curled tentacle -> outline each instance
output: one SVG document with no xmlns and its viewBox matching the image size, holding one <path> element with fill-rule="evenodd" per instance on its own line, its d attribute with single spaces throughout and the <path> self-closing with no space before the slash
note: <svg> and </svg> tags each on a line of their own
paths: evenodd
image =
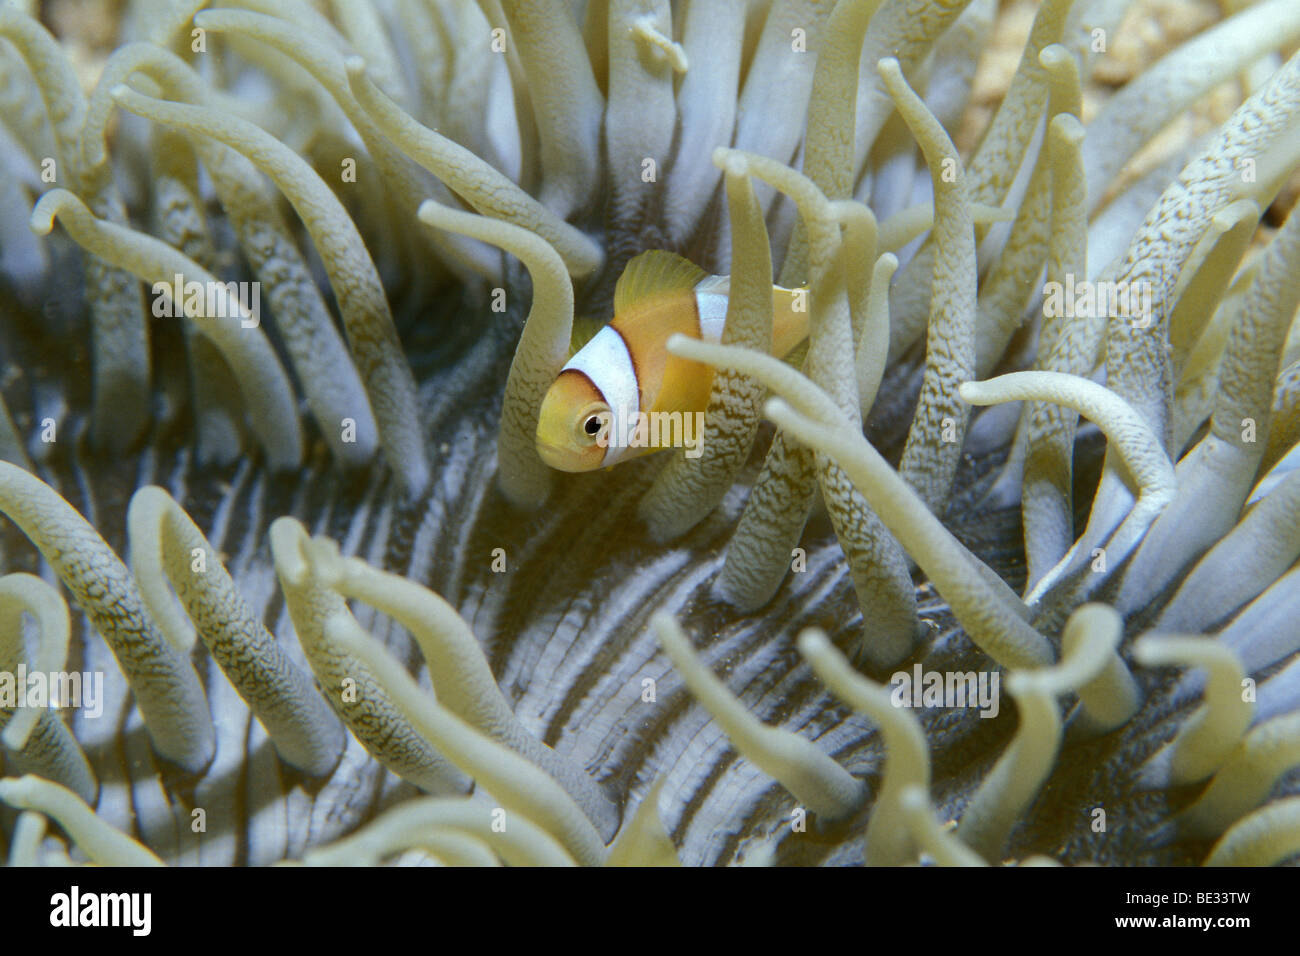
<svg viewBox="0 0 1300 956">
<path fill-rule="evenodd" d="M 13 520 L 44 555 L 109 646 L 127 678 L 157 752 L 193 773 L 201 770 L 210 762 L 215 749 L 215 738 L 205 694 L 188 659 L 160 634 L 146 611 L 129 571 L 95 529 L 54 490 L 31 474 L 5 462 L 0 462 L 0 511 Z"/>
<path fill-rule="evenodd" d="M 165 490 L 149 485 L 133 494 L 127 518 L 131 545 L 132 567 L 144 603 L 162 631 L 181 651 L 193 645 L 195 628 L 209 652 L 267 730 L 282 759 L 311 776 L 326 776 L 337 764 L 345 746 L 342 726 L 304 673 L 291 661 L 248 605 L 200 530 Z M 189 619 L 181 617 L 166 587 L 171 583 Z"/>
<path fill-rule="evenodd" d="M 1242 692 L 1243 674 L 1240 660 L 1232 650 L 1204 637 L 1182 637 L 1147 635 L 1133 645 L 1134 658 L 1146 665 L 1179 664 L 1204 667 L 1208 675 L 1205 704 L 1183 724 L 1174 740 L 1148 761 L 1143 771 L 1144 780 L 1150 785 L 1184 785 L 1204 780 L 1223 764 L 1250 724 L 1255 704 Z"/>
<path fill-rule="evenodd" d="M 668 614 L 658 614 L 652 623 L 660 642 L 696 699 L 711 712 L 739 751 L 788 789 L 798 801 L 820 816 L 833 820 L 848 815 L 860 805 L 864 795 L 862 785 L 832 759 L 808 741 L 788 731 L 766 726 L 751 716 L 743 706 L 695 655 L 685 634 Z"/>
<path fill-rule="evenodd" d="M 29 703 L 14 709 L 0 706 L 0 742 L 11 754 L 11 759 L 22 772 L 30 772 L 64 785 L 88 803 L 94 803 L 98 790 L 98 782 L 82 749 L 61 719 L 47 708 Z M 39 672 L 50 679 L 66 665 L 69 630 L 68 609 L 62 597 L 42 580 L 32 575 L 16 573 L 0 577 L 0 672 L 12 680 L 20 663 L 27 663 L 23 645 L 21 619 L 24 611 L 34 619 L 39 634 L 37 656 L 29 663 L 28 672 Z M 49 705 L 66 706 L 70 703 L 59 696 L 67 685 L 48 687 Z"/>
<path fill-rule="evenodd" d="M 140 843 L 111 827 L 92 811 L 87 804 L 65 787 L 30 775 L 0 780 L 0 800 L 16 808 L 37 811 L 56 821 L 68 833 L 79 848 L 95 863 L 107 866 L 163 866 L 162 861 Z"/>
</svg>

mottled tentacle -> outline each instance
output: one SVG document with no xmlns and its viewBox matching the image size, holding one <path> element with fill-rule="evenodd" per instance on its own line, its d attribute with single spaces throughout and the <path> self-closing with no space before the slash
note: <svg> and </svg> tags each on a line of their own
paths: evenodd
<svg viewBox="0 0 1300 956">
<path fill-rule="evenodd" d="M 1279 359 L 1288 328 L 1300 302 L 1300 215 L 1293 215 L 1270 243 L 1227 342 L 1218 375 L 1219 389 L 1208 433 L 1178 465 L 1179 487 L 1175 497 L 1146 534 L 1126 572 L 1117 604 L 1125 614 L 1145 605 L 1187 565 L 1232 529 L 1255 477 L 1263 451 L 1262 435 L 1267 432 Z"/>
<path fill-rule="evenodd" d="M 190 772 L 199 772 L 211 761 L 215 747 L 215 736 L 204 692 L 188 659 L 161 635 L 146 612 L 129 571 L 94 528 L 56 491 L 36 477 L 8 463 L 0 462 L 0 508 L 44 555 L 113 652 L 130 685 L 156 750 Z"/>
<path fill-rule="evenodd" d="M 1020 419 L 1026 430 L 1021 500 L 1027 567 L 1026 591 L 1030 590 L 1066 555 L 1074 539 L 1073 500 L 1073 455 L 1079 415 L 1074 408 L 1049 402 L 1027 402 Z M 1079 150 L 1084 134 L 1083 125 L 1071 114 L 1055 116 L 1048 128 L 1048 148 L 1051 159 L 1051 232 L 1048 241 L 1046 280 L 1064 289 L 1066 284 L 1088 275 L 1086 226 L 1076 214 L 1085 188 Z M 1097 363 L 1097 352 L 1104 337 L 1104 321 L 1087 315 L 1066 319 L 1065 310 L 1044 310 L 1035 368 L 1086 377 Z"/>
<path fill-rule="evenodd" d="M 335 646 L 324 634 L 329 620 L 336 618 L 352 619 L 345 601 L 322 572 L 331 568 L 336 546 L 327 539 L 311 539 L 297 520 L 285 516 L 272 523 L 270 531 L 271 552 L 295 632 L 323 694 L 338 715 L 371 755 L 394 773 L 433 794 L 466 790 L 470 781 L 419 732 L 392 699 L 383 682 L 365 663 Z"/>
<path fill-rule="evenodd" d="M 402 714 L 425 740 L 432 742 L 451 761 L 494 796 L 506 811 L 531 819 L 560 841 L 579 863 L 589 865 L 602 863 L 606 855 L 605 845 L 589 819 L 567 793 L 550 775 L 501 743 L 491 740 L 419 690 L 414 680 L 347 614 L 333 614 L 325 623 L 325 639 L 365 665 L 375 675 Z"/>
<path fill-rule="evenodd" d="M 765 392 L 761 385 L 746 377 L 724 370 L 713 377 L 699 458 L 673 455 L 639 504 L 639 512 L 656 540 L 669 541 L 695 526 L 719 504 L 748 459 L 761 421 L 761 405 Z M 771 257 L 768 234 L 750 176 L 748 163 L 741 154 L 719 149 L 712 158 L 725 172 L 732 241 L 732 269 L 722 342 L 770 352 L 773 318 Z"/>
<path fill-rule="evenodd" d="M 865 796 L 864 787 L 830 757 L 804 738 L 783 729 L 766 726 L 752 716 L 717 677 L 699 660 L 686 635 L 671 616 L 660 613 L 651 621 L 659 641 L 693 695 L 717 720 L 739 752 L 777 780 L 804 806 L 820 817 L 833 820 L 849 815 L 861 805 Z"/>
<path fill-rule="evenodd" d="M 886 59 L 878 66 L 887 90 L 921 146 L 930 170 L 935 197 L 935 223 L 932 233 L 937 255 L 933 277 L 925 363 L 920 396 L 898 470 L 931 509 L 940 511 L 952 485 L 960 459 L 970 412 L 957 397 L 957 385 L 975 376 L 976 263 L 974 226 L 970 208 L 970 192 L 959 156 L 946 132 L 906 83 L 897 60 Z"/>
<path fill-rule="evenodd" d="M 13 679 L 21 662 L 27 664 L 27 671 L 53 675 L 65 667 L 68 647 L 69 623 L 67 606 L 57 591 L 34 575 L 15 573 L 0 577 L 0 672 Z M 7 749 L 9 760 L 19 772 L 35 774 L 62 784 L 88 803 L 95 802 L 98 789 L 96 777 L 82 749 L 59 716 L 48 708 L 29 704 L 15 708 L 0 707 L 0 743 Z M 39 634 L 36 657 L 29 662 L 23 646 L 22 616 L 25 612 L 34 619 Z M 54 686 L 52 679 L 47 691 L 50 704 L 65 707 L 70 703 L 59 696 L 63 686 Z"/>
<path fill-rule="evenodd" d="M 338 299 L 351 350 L 366 386 L 379 426 L 381 441 L 390 464 L 409 493 L 419 493 L 428 483 L 430 471 L 416 409 L 415 386 L 394 328 L 391 312 L 372 259 L 350 217 L 319 175 L 300 157 L 275 138 L 249 122 L 204 107 L 155 99 L 121 85 L 112 94 L 121 107 L 155 121 L 217 140 L 245 155 L 273 180 L 297 210 L 325 264 L 330 283 Z"/>
<path fill-rule="evenodd" d="M 590 185 L 600 179 L 600 117 L 605 106 L 576 26 L 561 9 L 561 0 L 530 1 L 503 0 L 502 6 L 528 83 L 540 141 L 541 200 L 562 218 L 585 203 Z M 555 62 L 567 63 L 568 69 L 555 70 Z"/>
<path fill-rule="evenodd" d="M 78 197 L 60 188 L 45 194 L 32 213 L 32 226 L 38 232 L 49 233 L 56 218 L 80 245 L 154 286 L 171 300 L 174 276 L 181 275 L 183 285 L 197 281 L 205 291 L 202 302 L 195 302 L 187 292 L 181 302 L 171 302 L 223 355 L 237 380 L 249 418 L 249 427 L 258 438 L 272 469 L 287 470 L 300 467 L 303 456 L 303 440 L 290 380 L 259 326 L 260 318 L 196 262 L 155 237 L 96 218 Z M 210 291 L 220 287 L 222 294 L 214 297 Z M 209 314 L 209 299 L 217 314 Z"/>
<path fill-rule="evenodd" d="M 733 367 L 757 378 L 799 408 L 799 412 L 776 400 L 769 400 L 764 413 L 782 427 L 795 427 L 794 437 L 835 458 L 910 555 L 932 579 L 976 643 L 1003 666 L 1040 666 L 1051 662 L 1054 656 L 1048 641 L 1025 621 L 1025 607 L 1018 597 L 950 534 L 913 491 L 856 430 L 850 429 L 831 399 L 802 375 L 774 358 L 732 347 L 712 345 L 674 336 L 667 346 L 675 354 L 722 367 Z"/>
<path fill-rule="evenodd" d="M 248 605 L 201 531 L 164 489 L 148 485 L 133 494 L 127 517 L 133 569 L 144 603 L 165 635 L 182 650 L 194 642 L 192 622 L 208 651 L 266 729 L 282 759 L 312 777 L 326 776 L 337 764 L 344 748 L 344 730 L 308 677 L 291 661 Z M 189 619 L 181 621 L 166 584 L 171 583 Z"/>
<path fill-rule="evenodd" d="M 542 506 L 551 492 L 555 477 L 536 452 L 536 433 L 542 401 L 568 357 L 573 320 L 573 286 L 558 253 L 543 237 L 519 226 L 452 209 L 428 200 L 417 212 L 421 221 L 439 229 L 448 229 L 498 246 L 522 259 L 533 279 L 533 296 L 506 383 L 497 445 L 499 486 L 516 507 L 533 510 Z"/>
<path fill-rule="evenodd" d="M 335 559 L 323 554 L 319 560 L 321 572 L 329 578 L 332 587 L 346 598 L 359 599 L 391 616 L 411 632 L 429 665 L 431 681 L 440 704 L 479 731 L 517 752 L 553 776 L 581 807 L 608 840 L 618 827 L 618 810 L 585 772 L 536 738 L 518 720 L 500 690 L 476 637 L 462 617 L 437 594 L 400 576 L 377 570 L 358 558 Z"/>
<path fill-rule="evenodd" d="M 91 320 L 93 366 L 91 428 L 93 440 L 114 451 L 129 448 L 144 432 L 150 423 L 150 357 L 148 327 L 139 286 L 129 275 L 90 255 L 84 265 L 85 297 Z M 0 9 L 0 36 L 14 44 L 35 77 L 53 135 L 56 181 L 75 191 L 84 192 L 100 212 L 124 222 L 125 215 L 110 179 L 84 170 L 77 139 L 87 106 L 78 78 L 59 44 L 40 23 L 9 5 Z"/>
</svg>

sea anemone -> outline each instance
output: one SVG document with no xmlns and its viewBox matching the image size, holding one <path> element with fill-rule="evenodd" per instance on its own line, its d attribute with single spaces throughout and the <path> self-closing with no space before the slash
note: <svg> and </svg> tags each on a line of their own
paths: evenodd
<svg viewBox="0 0 1300 956">
<path fill-rule="evenodd" d="M 1224 3 L 1224 14 L 1156 30 L 1164 56 L 1136 71 L 1118 53 L 1152 5 L 1128 0 L 1042 0 L 992 111 L 971 95 L 1005 43 L 994 0 L 536 0 L 136 1 L 112 18 L 107 58 L 13 6 L 0 7 L 0 156 L 6 167 L 0 244 L 0 659 L 1 827 L 11 862 L 182 863 L 712 864 L 1280 863 L 1298 853 L 1300 474 L 1300 217 L 1287 215 L 1300 158 L 1300 12 L 1294 0 Z M 667 349 L 713 374 L 700 458 L 669 450 L 589 475 L 552 473 L 534 448 L 540 402 L 586 328 L 609 315 L 616 280 L 634 254 L 670 248 L 731 282 L 721 344 L 674 336 Z M 773 283 L 806 289 L 811 335 L 786 362 L 771 356 Z M 87 682 L 66 712 L 17 694 L 19 671 Z"/>
</svg>

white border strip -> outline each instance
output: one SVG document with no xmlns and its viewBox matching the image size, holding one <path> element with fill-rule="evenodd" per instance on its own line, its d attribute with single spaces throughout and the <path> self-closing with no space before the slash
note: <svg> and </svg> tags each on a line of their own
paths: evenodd
<svg viewBox="0 0 1300 956">
<path fill-rule="evenodd" d="M 614 327 L 606 325 L 563 367 L 581 372 L 591 380 L 613 413 L 614 420 L 611 426 L 611 443 L 606 448 L 602 464 L 606 466 L 615 464 L 627 457 L 627 439 L 631 433 L 624 427 L 624 441 L 618 441 L 618 432 L 614 431 L 621 424 L 635 425 L 636 413 L 640 411 L 640 394 L 634 364 L 625 341 Z"/>
</svg>

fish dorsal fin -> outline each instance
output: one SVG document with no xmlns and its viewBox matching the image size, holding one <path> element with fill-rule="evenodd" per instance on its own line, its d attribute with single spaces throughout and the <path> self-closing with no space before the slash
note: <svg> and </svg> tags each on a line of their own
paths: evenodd
<svg viewBox="0 0 1300 956">
<path fill-rule="evenodd" d="M 707 273 L 686 258 L 666 250 L 648 250 L 631 259 L 616 284 L 614 296 L 614 315 L 620 315 L 636 302 L 654 294 L 693 289 L 696 284 L 707 277 Z"/>
</svg>

